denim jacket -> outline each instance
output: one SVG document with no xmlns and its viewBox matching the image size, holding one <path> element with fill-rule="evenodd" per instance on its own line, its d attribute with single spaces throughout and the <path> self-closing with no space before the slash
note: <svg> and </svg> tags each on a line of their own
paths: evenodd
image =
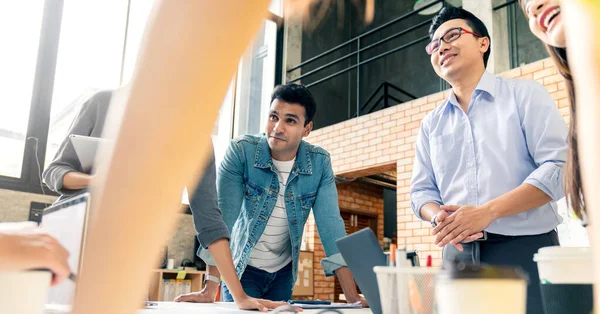
<svg viewBox="0 0 600 314">
<path fill-rule="evenodd" d="M 224 220 L 231 234 L 230 246 L 237 275 L 241 278 L 255 246 L 262 234 L 276 203 L 280 186 L 277 172 L 272 160 L 266 136 L 263 134 L 256 136 L 245 135 L 231 141 L 218 171 L 217 180 L 218 197 Z M 301 140 L 293 168 L 289 176 L 284 196 L 291 241 L 294 281 L 296 280 L 301 242 L 305 224 L 312 208 L 319 234 L 326 256 L 321 262 L 326 276 L 333 276 L 335 270 L 346 265 L 335 244 L 336 240 L 346 235 L 344 223 L 340 215 L 338 204 L 338 196 L 329 154 L 321 148 Z M 207 249 L 200 251 L 200 256 L 209 265 L 215 265 Z"/>
</svg>

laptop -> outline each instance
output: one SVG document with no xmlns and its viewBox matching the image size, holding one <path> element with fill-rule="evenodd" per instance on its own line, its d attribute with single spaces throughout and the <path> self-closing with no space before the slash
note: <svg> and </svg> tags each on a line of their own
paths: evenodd
<svg viewBox="0 0 600 314">
<path fill-rule="evenodd" d="M 82 194 L 55 204 L 43 210 L 42 214 L 40 227 L 46 232 L 57 240 L 70 253 L 68 261 L 69 266 L 73 274 L 77 276 L 82 266 L 83 254 L 89 216 L 90 200 L 90 193 L 84 193 Z M 59 305 L 72 305 L 75 293 L 75 283 L 71 280 L 65 280 L 57 286 L 49 288 L 48 301 L 45 303 Z"/>
<path fill-rule="evenodd" d="M 112 143 L 112 141 L 101 138 L 91 137 L 73 134 L 69 136 L 69 137 L 77 156 L 83 170 L 87 173 L 91 172 L 97 155 L 99 151 L 102 147 Z"/>
<path fill-rule="evenodd" d="M 377 280 L 376 275 L 373 269 L 376 266 L 386 266 L 387 259 L 381 248 L 373 231 L 368 227 L 336 241 L 336 246 L 344 259 L 358 286 L 364 295 L 370 307 L 371 311 L 375 314 L 382 314 L 382 310 Z"/>
</svg>

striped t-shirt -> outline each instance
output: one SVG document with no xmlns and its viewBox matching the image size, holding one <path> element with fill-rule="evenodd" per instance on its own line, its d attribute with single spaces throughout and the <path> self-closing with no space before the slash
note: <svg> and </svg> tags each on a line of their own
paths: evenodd
<svg viewBox="0 0 600 314">
<path fill-rule="evenodd" d="M 282 161 L 272 160 L 278 172 L 280 188 L 279 195 L 276 204 L 264 230 L 264 231 L 255 247 L 249 260 L 248 265 L 272 273 L 276 272 L 286 266 L 291 260 L 291 243 L 287 215 L 285 205 L 284 195 L 288 178 L 291 170 L 294 164 L 295 159 L 290 161 Z"/>
</svg>

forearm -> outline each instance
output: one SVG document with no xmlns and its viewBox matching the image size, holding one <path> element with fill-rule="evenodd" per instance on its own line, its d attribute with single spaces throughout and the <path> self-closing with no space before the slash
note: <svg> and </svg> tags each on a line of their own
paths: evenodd
<svg viewBox="0 0 600 314">
<path fill-rule="evenodd" d="M 63 178 L 63 189 L 76 190 L 86 188 L 90 185 L 93 176 L 80 172 L 72 171 L 65 174 Z"/>
<path fill-rule="evenodd" d="M 223 279 L 232 295 L 236 300 L 244 296 L 245 294 L 236 273 L 227 239 L 220 239 L 210 244 L 208 248 L 217 266 L 218 267 L 212 267 L 207 265 L 207 273 L 210 275 L 219 277 L 222 275 Z M 209 285 L 211 283 L 216 286 L 216 283 L 208 281 Z"/>
<path fill-rule="evenodd" d="M 347 301 L 353 302 L 357 300 L 359 297 L 355 282 L 352 275 L 350 271 L 347 267 L 341 267 L 335 271 L 337 277 L 341 287 L 343 291 Z"/>
<path fill-rule="evenodd" d="M 435 215 L 441 211 L 440 205 L 436 203 L 432 202 L 428 203 L 427 203 L 421 207 L 420 211 L 421 217 L 428 221 L 431 221 L 431 218 Z"/>
<path fill-rule="evenodd" d="M 551 197 L 539 189 L 529 184 L 525 183 L 511 191 L 500 196 L 484 204 L 484 206 L 488 207 L 495 220 L 500 218 L 522 213 L 541 206 L 551 201 Z"/>
</svg>

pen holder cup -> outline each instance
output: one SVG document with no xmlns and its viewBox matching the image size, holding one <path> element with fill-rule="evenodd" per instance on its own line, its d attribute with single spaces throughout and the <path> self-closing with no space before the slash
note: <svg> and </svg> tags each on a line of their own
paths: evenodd
<svg viewBox="0 0 600 314">
<path fill-rule="evenodd" d="M 383 314 L 437 314 L 435 300 L 435 278 L 440 269 L 435 268 L 413 267 L 386 267 L 378 266 L 374 268 L 377 277 L 378 285 L 382 310 Z"/>
</svg>

